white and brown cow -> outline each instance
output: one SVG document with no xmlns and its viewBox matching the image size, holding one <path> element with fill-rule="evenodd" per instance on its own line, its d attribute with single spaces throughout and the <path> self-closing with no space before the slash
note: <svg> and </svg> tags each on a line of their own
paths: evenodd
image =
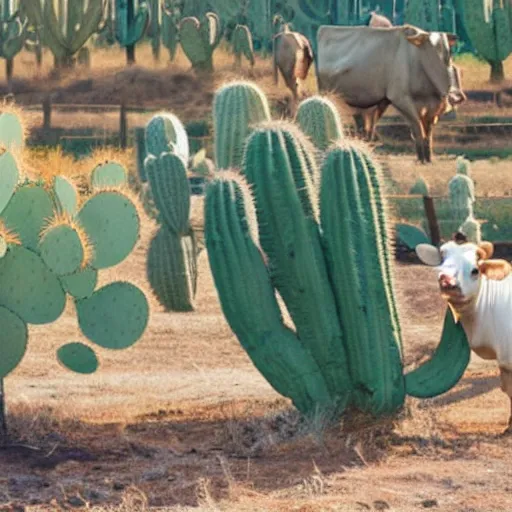
<svg viewBox="0 0 512 512">
<path fill-rule="evenodd" d="M 471 348 L 476 354 L 485 359 L 497 360 L 500 372 L 501 388 L 509 397 L 511 402 L 511 413 L 506 433 L 512 433 L 512 267 L 507 261 L 499 259 L 491 259 L 494 251 L 493 243 L 483 242 L 478 245 L 462 242 L 450 241 L 437 248 L 428 244 L 417 245 L 416 251 L 420 259 L 425 263 L 437 268 L 439 285 L 442 296 L 448 303 L 456 320 L 461 322 L 468 339 Z"/>
</svg>

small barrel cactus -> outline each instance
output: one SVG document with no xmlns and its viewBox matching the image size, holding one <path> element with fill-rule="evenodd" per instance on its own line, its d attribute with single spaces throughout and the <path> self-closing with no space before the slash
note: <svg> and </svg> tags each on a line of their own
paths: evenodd
<svg viewBox="0 0 512 512">
<path fill-rule="evenodd" d="M 393 290 L 388 252 L 389 242 L 378 167 L 367 153 L 346 143 L 338 143 L 325 155 L 321 173 L 310 172 L 302 154 L 308 142 L 296 127 L 284 122 L 257 128 L 249 137 L 245 151 L 243 175 L 228 172 L 220 173 L 208 186 L 205 205 L 205 237 L 210 265 L 223 311 L 229 324 L 256 366 L 276 390 L 286 396 L 305 414 L 314 414 L 321 409 L 340 414 L 349 403 L 374 415 L 390 414 L 402 406 L 406 395 L 434 396 L 450 389 L 460 378 L 469 361 L 470 350 L 463 329 L 447 313 L 441 342 L 432 359 L 408 375 L 403 375 L 400 328 Z M 285 326 L 276 297 L 277 289 L 295 325 L 295 331 Z M 312 178 L 312 174 L 322 176 L 318 185 Z"/>
<path fill-rule="evenodd" d="M 299 125 L 302 131 L 312 140 L 314 144 L 320 151 L 324 151 L 333 143 L 339 141 L 343 138 L 343 129 L 339 113 L 334 104 L 328 98 L 320 96 L 313 96 L 301 102 L 298 107 L 296 115 L 296 121 Z"/>
<path fill-rule="evenodd" d="M 421 177 L 413 184 L 413 185 L 410 190 L 409 193 L 413 195 L 416 195 L 429 196 L 429 189 L 428 185 L 425 180 Z"/>
<path fill-rule="evenodd" d="M 233 50 L 235 57 L 235 66 L 239 68 L 241 67 L 242 55 L 248 60 L 251 67 L 254 67 L 255 59 L 252 39 L 252 35 L 249 29 L 246 25 L 236 25 L 232 37 Z"/>
<path fill-rule="evenodd" d="M 255 125 L 261 122 L 270 120 L 270 110 L 267 99 L 261 89 L 251 82 L 235 81 L 219 88 L 215 94 L 213 104 L 214 132 L 215 162 L 217 170 L 241 168 L 244 149 L 246 140 Z"/>
</svg>

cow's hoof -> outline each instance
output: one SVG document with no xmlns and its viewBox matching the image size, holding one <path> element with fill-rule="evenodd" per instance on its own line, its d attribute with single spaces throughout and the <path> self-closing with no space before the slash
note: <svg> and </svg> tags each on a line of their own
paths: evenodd
<svg viewBox="0 0 512 512">
<path fill-rule="evenodd" d="M 500 437 L 508 437 L 512 436 L 512 425 L 510 425 L 501 433 Z"/>
</svg>

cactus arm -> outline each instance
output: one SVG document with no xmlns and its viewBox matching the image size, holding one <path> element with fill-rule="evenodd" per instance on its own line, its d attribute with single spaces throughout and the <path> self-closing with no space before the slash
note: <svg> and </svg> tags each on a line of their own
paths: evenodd
<svg viewBox="0 0 512 512">
<path fill-rule="evenodd" d="M 278 392 L 291 398 L 298 409 L 305 413 L 312 412 L 317 404 L 331 405 L 332 399 L 319 368 L 309 352 L 291 330 L 283 326 L 281 314 L 268 273 L 259 250 L 252 237 L 246 211 L 246 205 L 239 185 L 233 180 L 217 179 L 208 186 L 205 207 L 205 237 L 210 265 L 223 311 L 230 326 L 258 369 Z"/>
<path fill-rule="evenodd" d="M 460 323 L 455 323 L 451 311 L 447 309 L 444 322 L 442 336 L 439 344 L 431 358 L 425 363 L 405 375 L 406 394 L 419 398 L 428 398 L 437 396 L 450 390 L 461 378 L 469 363 L 471 351 L 464 329 Z"/>
<path fill-rule="evenodd" d="M 284 300 L 296 326 L 298 334 L 306 347 L 310 350 L 324 373 L 331 393 L 344 399 L 351 388 L 341 330 L 322 252 L 319 232 L 314 213 L 313 199 L 307 195 L 312 191 L 312 183 L 294 136 L 286 132 L 288 128 L 276 129 L 257 129 L 247 141 L 244 169 L 244 173 L 255 194 L 262 247 L 269 258 L 273 282 Z"/>
<path fill-rule="evenodd" d="M 68 369 L 76 373 L 87 374 L 92 374 L 97 370 L 99 363 L 96 355 L 92 349 L 83 343 L 73 342 L 60 347 L 57 352 L 57 358 L 62 365 Z"/>
</svg>

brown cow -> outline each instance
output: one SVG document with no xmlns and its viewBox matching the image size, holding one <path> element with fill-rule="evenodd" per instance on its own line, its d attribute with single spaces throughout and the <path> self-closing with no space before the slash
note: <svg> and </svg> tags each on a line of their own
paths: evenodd
<svg viewBox="0 0 512 512">
<path fill-rule="evenodd" d="M 305 80 L 313 60 L 313 52 L 309 40 L 303 35 L 297 32 L 291 31 L 286 26 L 284 31 L 275 35 L 273 41 L 273 68 L 274 82 L 277 86 L 278 80 L 278 70 L 279 70 L 286 85 L 292 93 L 293 107 L 296 105 L 299 94 L 299 80 Z"/>
</svg>

